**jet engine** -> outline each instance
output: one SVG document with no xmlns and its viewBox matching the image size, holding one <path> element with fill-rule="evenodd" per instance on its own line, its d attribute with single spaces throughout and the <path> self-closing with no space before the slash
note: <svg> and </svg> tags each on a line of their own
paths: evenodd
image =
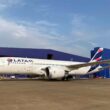
<svg viewBox="0 0 110 110">
<path fill-rule="evenodd" d="M 61 79 L 65 77 L 65 75 L 66 77 L 68 73 L 66 73 L 68 72 L 64 70 L 66 69 L 59 67 L 47 67 L 45 70 L 47 78 L 50 79 Z"/>
</svg>

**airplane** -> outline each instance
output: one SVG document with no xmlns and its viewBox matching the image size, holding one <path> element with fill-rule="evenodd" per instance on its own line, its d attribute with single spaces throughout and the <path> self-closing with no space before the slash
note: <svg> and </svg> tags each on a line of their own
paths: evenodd
<svg viewBox="0 0 110 110">
<path fill-rule="evenodd" d="M 103 48 L 98 48 L 97 52 L 95 54 L 89 62 L 85 62 L 67 61 L 52 60 L 40 59 L 30 58 L 12 57 L 1 57 L 0 60 L 0 74 L 30 74 L 34 75 L 33 74 L 41 76 L 43 78 L 50 79 L 48 80 L 54 79 L 58 79 L 67 80 L 71 77 L 69 76 L 80 75 L 92 74 L 99 71 L 110 67 L 103 67 L 99 65 L 102 64 L 109 64 L 110 62 L 110 60 L 102 60 L 101 61 L 102 57 Z"/>
</svg>

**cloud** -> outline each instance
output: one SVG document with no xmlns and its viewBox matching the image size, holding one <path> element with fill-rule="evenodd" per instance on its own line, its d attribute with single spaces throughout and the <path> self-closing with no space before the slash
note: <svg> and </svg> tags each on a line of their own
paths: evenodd
<svg viewBox="0 0 110 110">
<path fill-rule="evenodd" d="M 100 24 L 100 27 L 98 23 L 97 25 L 97 20 L 98 22 L 100 18 L 97 18 L 89 16 L 84 16 L 79 14 L 75 14 L 74 16 L 73 14 L 73 18 L 71 23 L 72 25 L 72 30 L 70 36 L 71 41 L 69 41 L 70 45 L 74 48 L 74 52 L 72 52 L 80 55 L 89 56 L 90 56 L 89 50 L 93 50 L 94 47 L 103 47 L 108 48 L 109 46 L 110 31 L 110 27 L 109 27 L 105 24 L 106 25 Z M 103 22 L 102 20 L 101 22 Z"/>
<path fill-rule="evenodd" d="M 76 20 L 76 15 L 74 20 L 74 16 L 72 22 L 72 31 L 70 31 L 70 35 L 62 35 L 57 29 L 59 25 L 59 24 L 48 22 L 50 21 L 44 20 L 36 21 L 36 23 L 31 23 L 24 21 L 12 21 L 5 18 L 0 17 L 0 46 L 14 47 L 39 48 L 44 48 L 53 49 L 79 55 L 84 56 L 90 56 L 90 50 L 94 48 L 93 47 L 97 45 L 96 41 L 95 43 L 94 40 L 94 35 L 96 38 L 96 34 L 92 31 L 91 32 L 91 28 L 89 28 L 89 24 L 86 22 L 85 22 L 87 18 L 78 16 L 77 22 L 75 22 Z M 84 19 L 85 21 L 82 20 Z"/>
<path fill-rule="evenodd" d="M 59 25 L 58 24 L 52 23 L 51 23 L 47 21 L 41 20 L 43 21 L 37 21 L 36 24 L 39 25 L 51 27 L 55 27 Z"/>
<path fill-rule="evenodd" d="M 19 23 L 2 18 L 0 18 L 0 46 L 7 47 L 15 47 L 32 48 L 44 48 L 53 49 L 66 52 L 71 53 L 77 54 L 78 52 L 78 47 L 76 48 L 71 44 L 73 43 L 67 43 L 71 41 L 71 38 L 70 40 L 66 40 L 69 39 L 65 36 L 60 35 L 55 29 L 55 28 L 57 25 L 53 23 L 51 24 L 50 22 L 46 21 L 38 24 L 25 23 L 19 22 Z M 42 26 L 42 23 L 43 23 L 49 26 Z M 51 27 L 54 27 L 52 30 Z"/>
<path fill-rule="evenodd" d="M 17 5 L 20 4 L 18 5 L 23 4 L 22 0 L 0 0 L 0 11 L 2 11 L 15 5 Z"/>
<path fill-rule="evenodd" d="M 0 10 L 2 10 L 8 7 L 7 6 L 6 4 L 2 4 L 1 2 L 0 6 Z"/>
<path fill-rule="evenodd" d="M 48 30 L 51 28 L 45 28 L 45 32 L 43 28 L 45 27 L 39 28 L 39 25 L 31 25 L 33 24 L 29 25 L 27 22 L 27 25 L 21 24 L 23 23 L 18 23 L 2 18 L 0 18 L 0 46 L 16 47 L 20 47 L 37 48 L 50 48 L 48 49 L 52 48 L 57 49 L 56 43 L 59 42 L 59 36 L 57 36 L 57 34 L 49 32 L 50 31 L 46 31 L 46 29 Z"/>
<path fill-rule="evenodd" d="M 73 15 L 72 23 L 75 28 L 79 28 L 84 27 L 86 26 L 85 19 L 87 19 L 87 16 L 76 14 Z"/>
<path fill-rule="evenodd" d="M 73 16 L 72 25 L 72 36 L 73 34 L 75 38 L 80 38 L 82 41 L 83 39 L 87 41 L 91 39 L 92 37 L 92 40 L 94 36 L 91 37 L 91 33 L 93 36 L 94 32 L 92 32 L 92 27 L 90 27 L 90 21 L 89 23 L 87 22 L 90 18 L 86 16 L 79 15 L 75 15 Z"/>
<path fill-rule="evenodd" d="M 80 15 L 78 14 L 74 14 L 73 17 L 71 25 L 72 23 L 72 30 L 70 35 L 70 39 L 74 39 L 71 41 L 70 42 L 73 48 L 75 48 L 74 51 L 75 53 L 83 55 L 82 54 L 85 56 L 87 55 L 90 56 L 89 50 L 90 50 L 97 46 L 98 45 L 96 41 L 97 38 L 99 33 L 98 34 L 97 30 L 95 30 L 94 26 L 91 25 L 92 20 L 91 17 L 87 16 Z"/>
<path fill-rule="evenodd" d="M 1 16 L 7 16 L 9 17 L 5 18 L 0 17 L 0 46 L 19 47 L 39 48 L 46 48 L 58 50 L 74 54 L 76 54 L 84 56 L 90 56 L 90 50 L 102 43 L 99 42 L 104 40 L 103 39 L 102 37 L 100 40 L 100 37 L 104 36 L 107 38 L 108 38 L 110 34 L 109 30 L 106 34 L 103 32 L 95 30 L 95 24 L 91 23 L 95 23 L 91 17 L 86 15 L 76 14 L 73 15 L 72 18 L 67 19 L 70 13 L 66 14 L 68 12 L 65 12 L 66 18 L 60 20 L 60 15 L 58 20 L 56 20 L 56 19 L 52 13 L 53 12 L 51 2 L 50 4 L 45 2 L 35 0 L 31 2 L 24 0 L 0 0 L 0 12 L 2 12 Z M 8 11 L 9 8 L 13 9 L 14 6 L 18 6 L 15 11 L 11 14 L 12 9 Z M 27 9 L 28 7 L 29 11 L 30 12 L 25 14 L 26 15 L 24 18 L 24 13 Z M 24 2 L 25 6 L 26 7 L 20 7 Z M 19 19 L 24 20 L 24 21 L 18 21 L 18 19 L 21 20 Z M 49 19 L 52 21 L 56 21 L 55 22 L 50 22 Z M 21 9 L 22 10 L 24 11 L 20 13 Z M 56 13 L 58 14 L 57 17 L 60 13 L 60 12 Z M 16 21 L 11 21 L 11 19 L 15 20 Z M 31 12 L 33 12 L 32 16 Z M 29 21 L 25 21 L 26 20 L 30 20 Z M 3 12 L 7 11 L 6 12 L 6 13 Z M 62 13 L 61 16 L 63 16 Z"/>
</svg>

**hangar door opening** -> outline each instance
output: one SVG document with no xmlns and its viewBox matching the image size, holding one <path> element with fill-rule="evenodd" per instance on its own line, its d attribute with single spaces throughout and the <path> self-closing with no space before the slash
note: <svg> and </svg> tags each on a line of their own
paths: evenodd
<svg viewBox="0 0 110 110">
<path fill-rule="evenodd" d="M 49 60 L 53 59 L 53 54 L 47 54 L 47 59 L 51 59 Z"/>
<path fill-rule="evenodd" d="M 0 55 L 0 57 L 8 57 L 10 56 L 4 55 Z"/>
</svg>

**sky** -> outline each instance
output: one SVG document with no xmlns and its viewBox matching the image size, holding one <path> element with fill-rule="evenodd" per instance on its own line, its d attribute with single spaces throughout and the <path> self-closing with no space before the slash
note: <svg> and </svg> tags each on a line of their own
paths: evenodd
<svg viewBox="0 0 110 110">
<path fill-rule="evenodd" d="M 99 47 L 110 48 L 110 0 L 0 0 L 0 47 L 8 47 L 29 48 L 35 48 L 52 49 L 65 52 L 74 54 L 82 56 L 90 57 L 90 50 L 93 50 L 94 47 Z"/>
</svg>

